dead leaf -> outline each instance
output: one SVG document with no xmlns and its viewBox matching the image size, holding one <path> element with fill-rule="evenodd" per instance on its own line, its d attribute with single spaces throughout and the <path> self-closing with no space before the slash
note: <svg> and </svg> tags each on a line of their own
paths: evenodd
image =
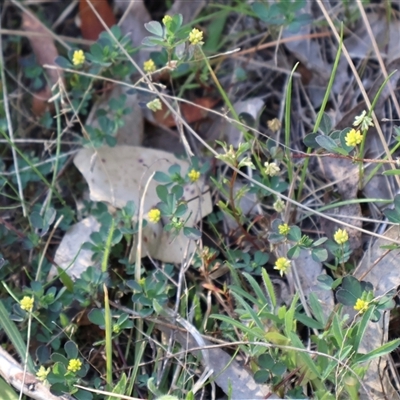
<svg viewBox="0 0 400 400">
<path fill-rule="evenodd" d="M 38 33 L 42 36 L 30 35 L 29 40 L 36 58 L 37 64 L 41 66 L 45 64 L 51 65 L 55 65 L 54 61 L 58 55 L 58 52 L 54 43 L 53 39 L 40 21 L 36 18 L 23 12 L 22 19 L 22 26 L 25 31 Z M 52 105 L 47 102 L 52 96 L 51 88 L 58 80 L 62 76 L 60 71 L 57 69 L 46 69 L 45 73 L 48 78 L 50 84 L 48 85 L 38 93 L 36 93 L 33 99 L 32 111 L 35 116 L 39 117 L 48 109 L 52 109 Z"/>
<path fill-rule="evenodd" d="M 80 0 L 79 7 L 79 14 L 81 22 L 81 26 L 80 28 L 84 39 L 93 40 L 93 41 L 97 40 L 101 32 L 103 32 L 105 29 L 103 25 L 88 3 L 88 0 Z M 112 9 L 107 0 L 91 0 L 91 3 L 107 26 L 110 27 L 116 24 L 116 20 Z"/>
<path fill-rule="evenodd" d="M 207 116 L 208 111 L 196 106 L 198 105 L 205 108 L 210 109 L 216 105 L 218 101 L 214 99 L 207 97 L 199 98 L 193 101 L 194 104 L 186 103 L 180 104 L 180 111 L 183 117 L 189 124 L 199 121 L 203 119 Z M 175 127 L 176 123 L 175 119 L 167 107 L 163 103 L 163 109 L 153 113 L 155 120 L 160 124 L 169 127 Z"/>
</svg>

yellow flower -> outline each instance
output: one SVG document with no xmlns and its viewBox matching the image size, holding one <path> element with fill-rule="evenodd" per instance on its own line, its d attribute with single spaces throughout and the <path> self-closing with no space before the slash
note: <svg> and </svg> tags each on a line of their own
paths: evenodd
<svg viewBox="0 0 400 400">
<path fill-rule="evenodd" d="M 189 41 L 192 45 L 196 45 L 197 44 L 201 45 L 203 44 L 202 39 L 203 41 L 203 32 L 195 28 L 193 28 L 189 35 Z"/>
<path fill-rule="evenodd" d="M 73 52 L 72 62 L 74 66 L 77 66 L 83 64 L 85 61 L 85 56 L 83 50 L 77 50 Z"/>
<path fill-rule="evenodd" d="M 67 366 L 68 371 L 75 372 L 79 371 L 80 370 L 82 366 L 82 362 L 78 359 L 71 359 L 68 364 L 68 368 Z"/>
<path fill-rule="evenodd" d="M 267 123 L 269 129 L 273 132 L 277 132 L 281 127 L 281 122 L 276 118 L 271 119 L 273 120 L 268 120 Z"/>
<path fill-rule="evenodd" d="M 157 98 L 147 103 L 146 106 L 148 108 L 152 111 L 155 112 L 158 110 L 162 110 L 162 106 L 161 101 Z"/>
<path fill-rule="evenodd" d="M 150 73 L 155 71 L 156 70 L 156 66 L 153 60 L 151 58 L 143 63 L 143 68 L 146 73 Z"/>
<path fill-rule="evenodd" d="M 150 222 L 154 223 L 158 223 L 161 217 L 161 213 L 159 209 L 151 209 L 148 213 L 148 218 Z"/>
<path fill-rule="evenodd" d="M 285 223 L 278 226 L 279 235 L 280 234 L 286 236 L 290 232 L 290 228 L 288 224 Z"/>
<path fill-rule="evenodd" d="M 200 173 L 200 172 L 194 169 L 192 169 L 188 174 L 188 176 L 191 182 L 195 182 L 199 179 L 201 174 Z"/>
<path fill-rule="evenodd" d="M 274 269 L 279 271 L 281 276 L 282 276 L 287 273 L 288 268 L 290 268 L 291 264 L 290 260 L 289 260 L 284 257 L 281 257 L 276 260 Z"/>
<path fill-rule="evenodd" d="M 361 299 L 362 298 L 358 298 L 355 305 L 354 304 L 354 309 L 360 313 L 361 314 L 367 311 L 369 306 L 369 302 L 366 301 Z"/>
<path fill-rule="evenodd" d="M 285 209 L 285 202 L 279 198 L 273 203 L 273 207 L 275 211 L 280 213 L 281 212 Z"/>
<path fill-rule="evenodd" d="M 275 162 L 269 163 L 270 162 L 266 162 L 264 163 L 265 169 L 265 174 L 272 177 L 278 174 L 280 170 L 280 169 L 276 163 Z"/>
<path fill-rule="evenodd" d="M 172 21 L 172 17 L 168 15 L 165 15 L 162 20 L 162 21 L 165 26 Z"/>
<path fill-rule="evenodd" d="M 363 136 L 360 132 L 360 131 L 353 129 L 351 129 L 347 134 L 345 137 L 345 141 L 347 146 L 349 146 L 353 147 L 361 143 L 363 138 Z"/>
<path fill-rule="evenodd" d="M 334 235 L 334 239 L 336 243 L 340 245 L 346 243 L 348 240 L 349 239 L 347 231 L 343 229 L 338 229 Z"/>
<path fill-rule="evenodd" d="M 47 379 L 47 377 L 50 372 L 50 368 L 46 368 L 42 366 L 41 365 L 36 375 L 39 380 L 43 382 Z"/>
<path fill-rule="evenodd" d="M 28 312 L 31 312 L 33 308 L 34 302 L 34 297 L 24 296 L 22 300 L 20 301 L 20 305 L 21 309 L 22 309 Z"/>
</svg>

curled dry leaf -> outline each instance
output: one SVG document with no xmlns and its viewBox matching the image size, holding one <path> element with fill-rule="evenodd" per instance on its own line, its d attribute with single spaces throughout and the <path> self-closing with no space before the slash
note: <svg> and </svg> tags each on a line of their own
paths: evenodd
<svg viewBox="0 0 400 400">
<path fill-rule="evenodd" d="M 59 55 L 53 40 L 48 31 L 38 19 L 26 13 L 23 13 L 22 18 L 22 26 L 25 31 L 38 33 L 41 36 L 33 35 L 28 36 L 38 65 L 43 66 L 44 64 L 55 65 L 54 60 Z M 45 72 L 48 78 L 49 82 L 39 93 L 36 93 L 33 99 L 32 109 L 33 115 L 40 116 L 50 107 L 48 102 L 52 95 L 51 88 L 58 80 L 62 76 L 60 71 L 56 69 L 47 69 Z"/>
<path fill-rule="evenodd" d="M 105 30 L 103 25 L 88 3 L 88 0 L 80 0 L 79 7 L 79 13 L 81 21 L 81 30 L 83 38 L 90 40 L 97 40 L 101 32 Z M 89 0 L 106 25 L 110 27 L 116 24 L 116 20 L 112 9 L 110 5 L 107 0 L 97 1 Z"/>
</svg>

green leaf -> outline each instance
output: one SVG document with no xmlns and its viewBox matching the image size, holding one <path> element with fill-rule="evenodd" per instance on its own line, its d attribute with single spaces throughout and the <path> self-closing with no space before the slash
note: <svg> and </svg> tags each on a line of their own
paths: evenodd
<svg viewBox="0 0 400 400">
<path fill-rule="evenodd" d="M 69 361 L 68 360 L 65 356 L 59 353 L 54 353 L 51 355 L 51 359 L 55 364 L 55 366 L 59 366 L 57 367 L 66 371 Z M 62 364 L 62 368 L 61 366 Z M 57 373 L 56 371 L 55 373 Z"/>
<path fill-rule="evenodd" d="M 267 293 L 271 301 L 273 308 L 275 308 L 277 303 L 276 300 L 275 290 L 271 280 L 270 279 L 269 275 L 266 270 L 266 269 L 263 268 L 261 273 L 262 275 L 263 282 Z"/>
<path fill-rule="evenodd" d="M 78 350 L 76 344 L 72 341 L 67 341 L 64 346 L 64 349 L 69 359 L 73 359 L 77 358 L 78 354 Z"/>
<path fill-rule="evenodd" d="M 389 169 L 391 170 L 387 170 L 382 173 L 382 175 L 389 176 L 396 175 L 400 175 L 400 169 Z"/>
<path fill-rule="evenodd" d="M 27 356 L 26 345 L 22 337 L 20 332 L 13 321 L 10 318 L 9 314 L 6 309 L 2 301 L 0 299 L 0 326 L 4 331 L 13 345 L 19 356 L 21 360 L 26 360 L 27 362 L 28 371 L 33 374 L 35 373 L 35 367 L 29 352 Z"/>
<path fill-rule="evenodd" d="M 315 149 L 319 148 L 320 146 L 315 139 L 317 139 L 315 138 L 321 134 L 315 133 L 309 133 L 311 134 L 307 134 L 303 140 L 303 142 L 305 145 L 305 146 L 310 148 Z"/>
<path fill-rule="evenodd" d="M 295 259 L 299 257 L 301 249 L 300 246 L 296 245 L 294 246 L 288 250 L 287 255 L 288 258 L 291 259 Z"/>
<path fill-rule="evenodd" d="M 315 329 L 320 330 L 324 328 L 324 325 L 317 321 L 312 318 L 311 318 L 304 314 L 298 313 L 296 313 L 295 316 L 296 319 L 304 325 L 312 329 Z"/>
<path fill-rule="evenodd" d="M 165 46 L 165 42 L 162 40 L 154 37 L 148 36 L 149 37 L 145 37 L 142 41 L 142 45 L 145 46 L 151 47 L 156 46 Z"/>
<path fill-rule="evenodd" d="M 62 68 L 69 68 L 69 69 L 73 68 L 73 66 L 71 62 L 64 57 L 62 56 L 57 56 L 55 60 L 54 61 L 56 64 Z"/>
<path fill-rule="evenodd" d="M 325 325 L 327 321 L 325 316 L 321 305 L 317 295 L 313 292 L 311 292 L 309 297 L 310 307 L 313 314 L 317 321 L 319 322 L 323 325 Z"/>
<path fill-rule="evenodd" d="M 370 306 L 367 310 L 363 315 L 359 324 L 357 331 L 355 335 L 353 347 L 354 351 L 357 352 L 361 342 L 363 338 L 369 322 L 370 322 L 371 316 L 376 308 L 374 306 Z"/>
<path fill-rule="evenodd" d="M 168 199 L 168 190 L 166 186 L 162 185 L 158 185 L 156 188 L 156 192 L 159 199 L 165 203 L 167 203 Z"/>
<path fill-rule="evenodd" d="M 126 393 L 127 380 L 127 377 L 125 373 L 123 373 L 120 379 L 113 389 L 111 393 L 123 395 Z M 112 396 L 110 396 L 106 398 L 108 399 L 106 400 L 116 400 L 116 397 Z"/>
<path fill-rule="evenodd" d="M 258 370 L 254 375 L 254 379 L 256 383 L 261 384 L 267 382 L 270 377 L 270 373 L 266 370 Z"/>
<path fill-rule="evenodd" d="M 297 353 L 298 356 L 304 363 L 313 374 L 320 378 L 321 376 L 319 372 L 316 367 L 315 362 L 311 359 L 310 355 L 306 352 L 301 351 Z M 291 342 L 293 346 L 298 348 L 301 349 L 305 349 L 304 345 L 303 344 L 297 335 L 293 332 L 291 332 L 289 336 Z"/>
<path fill-rule="evenodd" d="M 0 377 L 0 391 L 2 400 L 18 400 L 19 398 L 18 394 L 14 391 L 14 390 L 4 379 Z"/>
<path fill-rule="evenodd" d="M 330 117 L 327 113 L 324 112 L 322 116 L 319 128 L 325 135 L 327 135 L 329 134 L 331 130 L 333 125 L 332 121 Z"/>
<path fill-rule="evenodd" d="M 198 229 L 189 227 L 184 227 L 183 230 L 184 235 L 189 239 L 192 240 L 197 240 L 201 239 L 201 233 Z"/>
<path fill-rule="evenodd" d="M 318 248 L 314 249 L 312 249 L 311 252 L 312 259 L 317 262 L 322 262 L 326 261 L 328 257 L 328 253 L 326 249 Z"/>
<path fill-rule="evenodd" d="M 290 229 L 290 231 L 288 235 L 288 240 L 292 241 L 297 242 L 301 240 L 302 234 L 300 228 L 297 226 L 291 226 Z"/>
<path fill-rule="evenodd" d="M 94 324 L 100 326 L 105 326 L 105 323 L 104 310 L 95 308 L 89 312 L 88 317 L 89 321 L 90 321 Z"/>
<path fill-rule="evenodd" d="M 262 368 L 267 369 L 271 369 L 275 363 L 274 359 L 272 358 L 270 354 L 263 354 L 258 357 L 258 365 Z"/>
<path fill-rule="evenodd" d="M 319 281 L 321 287 L 326 290 L 332 290 L 333 278 L 328 275 L 324 274 L 325 275 L 319 275 L 317 278 L 318 283 Z"/>
<path fill-rule="evenodd" d="M 318 135 L 315 139 L 318 144 L 323 148 L 330 152 L 337 153 L 344 155 L 348 155 L 348 152 L 338 146 L 334 140 L 327 136 L 323 135 Z"/>
<path fill-rule="evenodd" d="M 163 37 L 164 30 L 163 29 L 162 25 L 157 21 L 151 21 L 149 22 L 144 24 L 145 29 L 151 33 L 159 37 Z"/>
<path fill-rule="evenodd" d="M 355 364 L 355 365 L 358 364 L 370 361 L 375 358 L 384 356 L 385 355 L 390 353 L 400 346 L 400 339 L 396 339 L 391 341 L 390 341 L 377 349 L 374 350 L 356 359 Z"/>
<path fill-rule="evenodd" d="M 346 128 L 340 132 L 339 137 L 340 142 L 343 149 L 347 151 L 348 153 L 354 149 L 354 146 L 347 146 L 345 138 L 346 138 L 347 134 L 351 129 L 352 128 Z"/>
</svg>

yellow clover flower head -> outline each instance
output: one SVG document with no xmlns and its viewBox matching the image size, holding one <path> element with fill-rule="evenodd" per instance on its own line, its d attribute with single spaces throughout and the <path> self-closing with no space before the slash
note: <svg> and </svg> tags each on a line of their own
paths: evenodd
<svg viewBox="0 0 400 400">
<path fill-rule="evenodd" d="M 281 257 L 277 259 L 275 263 L 274 269 L 279 271 L 281 276 L 283 276 L 283 274 L 286 274 L 288 269 L 290 268 L 291 264 L 290 260 L 284 257 Z"/>
<path fill-rule="evenodd" d="M 164 25 L 165 26 L 172 21 L 172 17 L 169 15 L 165 15 L 162 20 L 162 21 Z"/>
<path fill-rule="evenodd" d="M 24 296 L 22 300 L 20 301 L 20 305 L 21 309 L 22 309 L 28 312 L 31 312 L 33 308 L 34 302 L 34 297 Z"/>
<path fill-rule="evenodd" d="M 354 306 L 354 309 L 360 313 L 361 314 L 362 314 L 367 311 L 369 306 L 369 302 L 366 301 L 360 298 L 358 298 Z"/>
<path fill-rule="evenodd" d="M 198 171 L 194 169 L 192 169 L 188 174 L 188 176 L 191 182 L 195 182 L 199 180 L 201 173 Z"/>
<path fill-rule="evenodd" d="M 203 44 L 202 39 L 203 41 L 203 32 L 195 28 L 193 28 L 189 35 L 189 41 L 192 45 L 196 45 L 197 44 L 201 45 Z"/>
<path fill-rule="evenodd" d="M 353 147 L 361 143 L 363 138 L 363 136 L 360 132 L 359 130 L 352 129 L 346 134 L 345 139 L 346 145 L 349 146 Z"/>
<path fill-rule="evenodd" d="M 289 234 L 290 230 L 290 228 L 288 224 L 285 223 L 278 226 L 279 235 L 280 234 L 285 236 Z"/>
<path fill-rule="evenodd" d="M 72 61 L 72 62 L 74 66 L 78 66 L 84 63 L 85 61 L 85 56 L 83 50 L 75 50 L 73 54 Z"/>
<path fill-rule="evenodd" d="M 148 220 L 153 223 L 158 223 L 161 218 L 161 213 L 159 209 L 151 209 L 148 213 Z"/>
<path fill-rule="evenodd" d="M 268 128 L 273 132 L 277 132 L 281 127 L 281 122 L 276 118 L 271 119 L 273 120 L 268 120 L 267 123 Z"/>
<path fill-rule="evenodd" d="M 76 372 L 80 370 L 82 366 L 82 362 L 78 359 L 70 359 L 68 365 L 67 370 L 75 373 Z"/>
<path fill-rule="evenodd" d="M 266 162 L 264 163 L 265 169 L 265 174 L 272 177 L 277 175 L 279 173 L 280 169 L 278 165 L 274 162 L 268 163 L 270 162 Z"/>
<path fill-rule="evenodd" d="M 161 101 L 157 98 L 147 103 L 146 106 L 148 108 L 152 111 L 155 112 L 159 110 L 162 110 L 162 106 Z"/>
<path fill-rule="evenodd" d="M 334 237 L 334 239 L 337 244 L 341 245 L 347 242 L 349 238 L 347 231 L 344 229 L 339 229 L 335 232 Z"/>
<path fill-rule="evenodd" d="M 38 379 L 39 380 L 43 382 L 47 379 L 47 377 L 50 372 L 50 368 L 46 368 L 42 366 L 41 365 L 38 371 L 37 370 L 36 376 Z"/>
<path fill-rule="evenodd" d="M 155 71 L 156 71 L 156 66 L 153 60 L 151 58 L 143 63 L 143 68 L 146 73 L 151 73 Z"/>
<path fill-rule="evenodd" d="M 285 208 L 285 202 L 279 198 L 273 203 L 273 207 L 276 212 L 281 213 Z"/>
</svg>

